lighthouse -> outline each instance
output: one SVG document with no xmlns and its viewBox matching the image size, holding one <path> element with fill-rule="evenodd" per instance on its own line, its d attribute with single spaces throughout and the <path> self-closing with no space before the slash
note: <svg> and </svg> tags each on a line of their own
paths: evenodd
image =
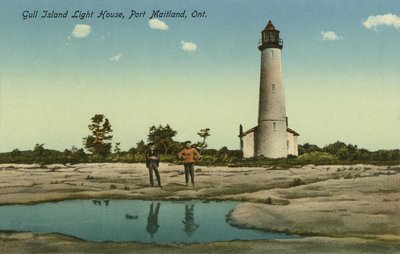
<svg viewBox="0 0 400 254">
<path fill-rule="evenodd" d="M 257 156 L 262 155 L 269 158 L 276 158 L 287 157 L 287 137 L 286 133 L 287 125 L 285 99 L 283 82 L 282 81 L 281 54 L 283 43 L 279 36 L 280 31 L 276 29 L 270 20 L 261 34 L 261 45 L 258 47 L 261 52 L 260 85 L 259 98 L 258 127 L 256 138 L 256 143 L 255 152 Z"/>
<path fill-rule="evenodd" d="M 299 134 L 288 127 L 288 120 L 286 113 L 284 86 L 282 79 L 282 73 L 281 54 L 283 46 L 283 42 L 280 36 L 280 31 L 275 28 L 270 20 L 267 25 L 261 33 L 261 42 L 258 48 L 261 52 L 260 80 L 259 89 L 258 122 L 257 126 L 249 130 L 244 132 L 241 125 L 239 136 L 244 157 L 263 156 L 269 158 L 286 158 L 288 154 L 297 155 L 298 151 L 297 137 Z"/>
</svg>

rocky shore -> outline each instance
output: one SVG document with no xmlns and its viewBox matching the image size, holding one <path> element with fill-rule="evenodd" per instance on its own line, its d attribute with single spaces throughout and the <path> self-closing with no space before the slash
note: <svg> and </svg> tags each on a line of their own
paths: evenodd
<svg viewBox="0 0 400 254">
<path fill-rule="evenodd" d="M 185 187 L 182 166 L 161 164 L 160 169 L 163 188 L 153 188 L 149 186 L 148 172 L 144 164 L 102 163 L 103 164 L 43 165 L 0 164 L 0 204 L 23 204 L 70 199 L 141 199 L 164 200 L 194 199 L 207 200 L 232 200 L 244 202 L 229 213 L 229 223 L 235 226 L 278 232 L 294 233 L 306 236 L 302 239 L 262 241 L 239 241 L 203 244 L 170 244 L 166 245 L 133 243 L 98 243 L 86 242 L 55 234 L 38 234 L 26 232 L 0 232 L 0 253 L 189 253 L 301 253 L 400 253 L 400 166 L 346 165 L 315 166 L 311 165 L 295 168 L 278 170 L 265 168 L 205 167 L 196 166 L 196 187 Z"/>
</svg>

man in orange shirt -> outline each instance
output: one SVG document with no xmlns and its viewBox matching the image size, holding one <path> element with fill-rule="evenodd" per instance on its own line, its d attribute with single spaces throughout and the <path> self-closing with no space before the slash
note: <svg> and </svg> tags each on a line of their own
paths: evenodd
<svg viewBox="0 0 400 254">
<path fill-rule="evenodd" d="M 192 185 L 195 186 L 194 179 L 194 162 L 200 158 L 200 154 L 196 149 L 191 147 L 191 141 L 186 141 L 185 143 L 185 147 L 178 153 L 178 157 L 183 159 L 184 168 L 186 185 L 188 186 L 189 176 L 190 175 Z"/>
</svg>

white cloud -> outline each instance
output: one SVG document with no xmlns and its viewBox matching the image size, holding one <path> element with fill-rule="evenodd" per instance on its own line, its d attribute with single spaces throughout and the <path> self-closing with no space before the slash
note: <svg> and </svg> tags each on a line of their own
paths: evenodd
<svg viewBox="0 0 400 254">
<path fill-rule="evenodd" d="M 84 38 L 88 36 L 91 32 L 91 27 L 90 25 L 82 24 L 76 24 L 72 32 L 72 36 L 76 38 Z"/>
<path fill-rule="evenodd" d="M 193 52 L 197 50 L 197 45 L 195 43 L 191 42 L 182 41 L 180 42 L 181 44 L 181 49 L 184 51 Z"/>
<path fill-rule="evenodd" d="M 158 19 L 153 19 L 155 18 L 148 20 L 148 24 L 151 29 L 164 30 L 168 30 L 169 27 L 168 26 L 165 22 Z"/>
<path fill-rule="evenodd" d="M 392 26 L 397 29 L 400 29 L 400 17 L 396 15 L 389 13 L 388 14 L 372 16 L 370 16 L 361 24 L 363 24 L 365 28 L 369 29 L 373 28 L 376 29 L 378 25 L 379 26 L 385 25 L 386 26 Z"/>
<path fill-rule="evenodd" d="M 119 60 L 122 56 L 122 55 L 120 52 L 119 54 L 111 56 L 109 59 L 111 60 L 109 61 L 119 61 Z"/>
<path fill-rule="evenodd" d="M 341 39 L 341 37 L 339 37 L 334 31 L 330 31 L 324 32 L 326 31 L 321 31 L 321 39 L 324 41 L 333 41 Z"/>
</svg>

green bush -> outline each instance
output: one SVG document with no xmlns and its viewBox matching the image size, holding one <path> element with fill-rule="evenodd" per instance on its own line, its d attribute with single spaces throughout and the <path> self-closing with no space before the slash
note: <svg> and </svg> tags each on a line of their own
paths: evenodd
<svg viewBox="0 0 400 254">
<path fill-rule="evenodd" d="M 298 147 L 302 149 L 303 153 L 297 157 L 290 154 L 287 158 L 275 159 L 269 159 L 262 156 L 251 158 L 243 158 L 241 150 L 229 150 L 226 146 L 219 149 L 201 149 L 201 158 L 197 163 L 198 165 L 211 166 L 259 167 L 265 167 L 271 169 L 284 169 L 309 164 L 321 165 L 326 164 L 346 164 L 365 163 L 383 165 L 400 165 L 400 149 L 388 150 L 382 150 L 371 152 L 365 149 L 359 149 L 356 145 L 347 144 L 338 141 L 321 149 L 314 145 L 308 144 Z M 66 164 L 106 162 L 145 163 L 145 151 L 147 148 L 142 140 L 136 148 L 132 148 L 127 151 L 121 151 L 115 152 L 105 157 L 100 155 L 86 154 L 84 150 L 73 147 L 62 152 L 54 150 L 45 149 L 43 144 L 36 144 L 33 150 L 23 151 L 15 149 L 10 152 L 4 153 L 0 153 L 0 163 L 24 163 L 29 164 L 33 163 L 48 164 L 59 163 Z M 173 149 L 169 153 L 161 155 L 161 162 L 167 163 L 180 164 L 181 160 L 177 156 L 178 149 Z"/>
<path fill-rule="evenodd" d="M 337 163 L 338 161 L 337 157 L 334 155 L 324 152 L 309 152 L 311 153 L 306 153 L 302 155 L 301 155 L 296 159 L 299 164 L 330 164 Z"/>
</svg>

